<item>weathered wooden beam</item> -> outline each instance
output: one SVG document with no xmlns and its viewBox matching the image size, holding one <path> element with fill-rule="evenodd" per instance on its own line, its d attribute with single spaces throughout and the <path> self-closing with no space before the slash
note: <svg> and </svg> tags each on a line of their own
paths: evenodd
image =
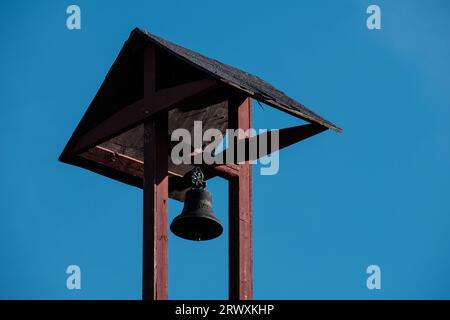
<svg viewBox="0 0 450 320">
<path fill-rule="evenodd" d="M 241 139 L 237 139 L 236 143 L 234 144 L 233 153 L 235 155 L 234 164 L 238 164 L 240 162 L 253 161 L 272 153 L 283 149 L 287 147 L 324 131 L 329 129 L 328 128 L 317 124 L 307 124 L 303 125 L 275 130 L 271 130 L 252 137 L 246 137 Z M 217 158 L 226 160 L 228 159 L 228 155 L 232 150 L 227 149 L 216 155 Z M 272 136 L 276 131 L 278 135 L 278 145 L 272 145 Z M 244 148 L 240 148 L 246 152 L 243 154 L 237 154 L 241 144 L 244 144 Z M 249 152 L 250 146 L 256 147 L 256 152 Z M 261 142 L 266 141 L 266 148 L 261 148 Z"/>
<path fill-rule="evenodd" d="M 252 243 L 252 168 L 249 162 L 239 164 L 239 175 L 229 180 L 229 296 L 230 300 L 248 300 L 253 298 L 253 266 Z M 240 128 L 244 130 L 250 129 L 252 125 L 251 106 L 251 97 L 244 100 L 240 99 L 231 99 L 229 102 L 229 128 Z M 241 136 L 240 139 L 245 138 Z"/>
<path fill-rule="evenodd" d="M 204 150 L 199 149 L 195 149 L 193 145 L 184 144 L 184 148 L 191 150 L 189 157 L 190 163 L 193 166 L 199 166 L 203 171 L 205 180 L 218 176 L 228 180 L 233 177 L 237 177 L 239 173 L 239 165 L 232 163 L 223 163 L 225 162 L 217 163 L 207 164 L 202 161 L 203 163 L 195 164 L 197 156 L 203 157 Z M 187 179 L 190 181 L 190 172 Z M 182 144 L 184 142 L 177 142 Z"/>
<path fill-rule="evenodd" d="M 162 110 L 167 109 L 176 104 L 213 87 L 217 84 L 216 80 L 212 78 L 207 78 L 200 80 L 194 81 L 182 84 L 172 87 L 156 91 L 152 101 L 150 101 L 148 111 L 148 115 L 154 114 Z"/>
<path fill-rule="evenodd" d="M 279 134 L 279 144 L 278 148 L 273 148 L 269 151 L 274 152 L 285 148 L 296 143 L 311 137 L 324 131 L 328 130 L 328 128 L 318 124 L 313 123 L 292 127 L 280 129 L 278 130 Z M 259 136 L 260 139 L 267 139 L 267 141 L 271 141 L 271 131 L 264 133 Z M 267 155 L 263 153 L 258 155 L 260 157 Z"/>
<path fill-rule="evenodd" d="M 84 151 L 89 148 L 101 143 L 131 128 L 142 120 L 146 115 L 144 114 L 146 105 L 144 99 L 141 99 L 123 108 L 80 137 L 71 152 L 77 154 Z"/>
<path fill-rule="evenodd" d="M 79 156 L 84 158 L 109 167 L 129 175 L 141 178 L 141 180 L 144 176 L 144 161 L 122 154 L 101 146 L 96 146 L 91 148 L 85 152 L 79 155 Z M 168 176 L 171 177 L 177 176 L 178 177 L 183 176 L 173 171 L 168 170 Z"/>
<path fill-rule="evenodd" d="M 96 172 L 100 172 L 101 166 L 106 170 L 110 170 L 105 175 L 136 186 L 143 189 L 144 167 L 144 161 L 127 156 L 101 146 L 96 146 L 77 156 L 88 161 L 79 165 L 90 170 L 89 163 L 96 167 Z M 168 170 L 169 184 L 169 195 L 178 200 L 183 201 L 184 191 L 191 187 L 191 176 L 190 172 L 184 175 L 170 170 Z M 205 181 L 218 176 L 228 180 L 233 177 L 238 176 L 239 170 L 239 166 L 230 164 L 232 165 L 211 165 L 201 166 L 205 176 Z M 119 179 L 119 175 L 124 178 Z"/>
<path fill-rule="evenodd" d="M 168 141 L 167 137 L 168 129 L 168 112 L 162 112 L 157 115 L 146 119 L 144 123 L 144 167 L 143 190 L 143 260 L 142 283 L 142 300 L 168 300 L 168 157 Z M 153 47 L 148 47 L 145 53 L 144 64 L 144 98 L 147 102 L 154 91 L 155 85 L 155 51 Z"/>
<path fill-rule="evenodd" d="M 163 300 L 168 299 L 168 171 L 168 161 L 167 157 L 168 149 L 167 137 L 168 123 L 167 111 L 161 114 L 147 120 L 144 125 L 144 154 L 143 227 L 143 251 L 142 298 L 145 300 Z"/>
<path fill-rule="evenodd" d="M 217 81 L 212 78 L 207 78 L 182 84 L 172 87 L 163 89 L 156 91 L 155 86 L 155 73 L 147 74 L 147 78 L 145 85 L 144 98 L 124 107 L 114 114 L 80 137 L 72 151 L 75 155 L 93 146 L 101 143 L 133 127 L 159 112 L 169 110 L 181 102 L 186 100 L 200 93 L 217 86 Z M 155 56 L 154 47 L 150 46 L 145 51 L 144 72 L 155 67 Z"/>
<path fill-rule="evenodd" d="M 143 121 L 147 118 L 163 110 L 169 110 L 176 104 L 214 86 L 216 82 L 212 79 L 205 79 L 184 84 L 175 87 L 162 90 L 157 92 L 149 98 L 141 99 L 123 108 L 82 136 L 80 138 L 73 151 L 75 154 L 94 145 L 99 144 L 135 126 Z"/>
<path fill-rule="evenodd" d="M 106 148 L 100 146 L 96 146 L 79 155 L 84 158 L 109 167 L 121 172 L 134 176 L 141 178 L 143 178 L 144 170 L 144 162 L 115 152 Z"/>
<path fill-rule="evenodd" d="M 202 170 L 204 174 L 204 179 L 207 180 L 211 179 L 215 177 L 220 177 L 224 179 L 229 180 L 234 177 L 237 177 L 239 173 L 239 166 L 235 165 L 199 165 Z M 171 176 L 169 180 L 169 193 L 171 196 L 173 198 L 180 201 L 184 201 L 184 194 L 191 186 L 191 170 L 182 177 L 178 176 Z"/>
</svg>

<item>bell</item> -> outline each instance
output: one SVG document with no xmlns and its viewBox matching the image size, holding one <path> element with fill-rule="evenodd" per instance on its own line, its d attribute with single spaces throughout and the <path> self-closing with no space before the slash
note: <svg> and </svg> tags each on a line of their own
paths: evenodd
<svg viewBox="0 0 450 320">
<path fill-rule="evenodd" d="M 197 167 L 193 173 L 193 187 L 186 192 L 184 206 L 181 214 L 174 218 L 170 226 L 170 230 L 176 235 L 184 239 L 201 241 L 202 240 L 211 240 L 221 235 L 223 231 L 223 228 L 219 221 L 215 216 L 212 210 L 212 194 L 204 189 L 203 175 Z M 201 177 L 197 181 L 194 175 L 200 173 Z"/>
</svg>

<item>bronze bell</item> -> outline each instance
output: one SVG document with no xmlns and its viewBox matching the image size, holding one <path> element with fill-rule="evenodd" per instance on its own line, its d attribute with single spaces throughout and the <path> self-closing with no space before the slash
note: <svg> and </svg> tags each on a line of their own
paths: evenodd
<svg viewBox="0 0 450 320">
<path fill-rule="evenodd" d="M 212 209 L 212 198 L 211 193 L 205 190 L 206 184 L 203 180 L 203 175 L 199 167 L 195 167 L 192 173 L 192 181 L 193 185 L 191 189 L 186 192 L 184 206 L 181 214 L 174 218 L 170 226 L 170 230 L 176 235 L 184 239 L 201 241 L 202 240 L 210 240 L 220 236 L 223 231 L 223 228 L 220 222 L 215 216 Z"/>
</svg>

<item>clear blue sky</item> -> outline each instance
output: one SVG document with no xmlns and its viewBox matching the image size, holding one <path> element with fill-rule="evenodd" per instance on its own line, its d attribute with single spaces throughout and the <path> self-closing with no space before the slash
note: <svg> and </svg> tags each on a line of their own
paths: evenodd
<svg viewBox="0 0 450 320">
<path fill-rule="evenodd" d="M 140 27 L 182 45 L 261 76 L 344 129 L 343 135 L 328 131 L 281 152 L 279 175 L 261 176 L 254 169 L 254 297 L 260 299 L 309 299 L 450 298 L 450 36 L 450 2 L 445 0 L 421 1 L 349 1 L 172 1 L 168 2 L 144 1 L 75 1 L 81 8 L 82 30 L 69 31 L 66 27 L 68 1 L 2 1 L 0 5 L 0 120 L 0 298 L 89 299 L 141 299 L 141 277 L 142 203 L 140 190 L 56 160 L 133 27 Z M 169 235 L 169 298 L 227 298 L 227 240 L 225 236 L 210 242 L 189 242 Z M 256 128 L 278 128 L 296 125 L 301 122 L 266 106 L 262 109 L 254 103 L 254 124 Z M 214 207 L 226 230 L 227 190 L 225 181 L 213 180 L 208 185 L 213 194 Z M 80 265 L 82 272 L 82 291 L 67 291 L 65 268 L 71 264 Z M 366 28 L 366 7 L 374 2 L 382 9 L 382 30 L 372 32 Z M 378 264 L 382 271 L 382 290 L 366 289 L 366 266 Z M 170 201 L 169 220 L 181 211 L 181 204 Z"/>
</svg>

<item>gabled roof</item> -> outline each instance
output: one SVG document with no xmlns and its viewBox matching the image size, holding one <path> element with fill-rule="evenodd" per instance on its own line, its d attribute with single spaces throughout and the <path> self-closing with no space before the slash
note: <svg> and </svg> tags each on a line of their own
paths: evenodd
<svg viewBox="0 0 450 320">
<path fill-rule="evenodd" d="M 300 118 L 310 122 L 319 124 L 339 132 L 343 131 L 338 127 L 310 110 L 300 103 L 257 76 L 251 74 L 206 56 L 163 39 L 141 29 L 137 28 L 131 32 L 130 38 L 140 35 L 144 36 L 143 38 L 170 52 L 181 59 L 200 69 L 226 84 L 233 86 L 247 93 L 255 99 Z"/>
</svg>

